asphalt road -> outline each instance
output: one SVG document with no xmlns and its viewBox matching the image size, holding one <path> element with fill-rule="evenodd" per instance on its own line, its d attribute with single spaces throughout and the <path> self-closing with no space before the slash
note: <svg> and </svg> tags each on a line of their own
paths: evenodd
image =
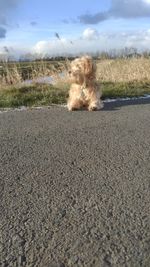
<svg viewBox="0 0 150 267">
<path fill-rule="evenodd" d="M 85 267 L 125 267 L 150 267 L 150 261 L 150 100 L 144 100 L 110 103 L 106 103 L 104 110 L 96 112 L 79 111 L 75 112 L 69 112 L 63 107 L 57 107 L 45 108 L 40 110 L 12 111 L 5 113 L 0 113 L 0 182 L 1 244 L 1 267 L 8 267 Z"/>
</svg>

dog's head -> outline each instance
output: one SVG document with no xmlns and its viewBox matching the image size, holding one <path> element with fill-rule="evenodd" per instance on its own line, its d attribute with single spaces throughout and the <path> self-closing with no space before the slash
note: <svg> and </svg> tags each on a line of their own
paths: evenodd
<svg viewBox="0 0 150 267">
<path fill-rule="evenodd" d="M 93 61 L 91 57 L 89 56 L 84 56 L 80 58 L 78 58 L 76 59 L 71 62 L 71 65 L 69 73 L 71 80 L 72 80 L 77 83 L 81 84 L 86 80 L 94 80 L 96 75 L 96 66 Z"/>
</svg>

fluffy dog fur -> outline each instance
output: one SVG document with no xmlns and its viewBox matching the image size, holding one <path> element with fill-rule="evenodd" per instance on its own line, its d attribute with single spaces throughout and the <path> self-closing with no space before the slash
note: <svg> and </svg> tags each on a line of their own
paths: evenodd
<svg viewBox="0 0 150 267">
<path fill-rule="evenodd" d="M 96 82 L 96 66 L 92 60 L 93 59 L 89 56 L 83 56 L 85 57 L 78 58 L 72 61 L 71 63 L 71 67 L 69 72 L 72 84 L 71 85 L 69 93 L 69 97 L 67 102 L 67 106 L 69 111 L 80 109 L 80 108 L 85 107 L 90 111 L 95 110 L 97 110 L 103 107 L 103 105 L 100 99 L 101 95 L 101 94 L 100 90 L 98 90 Z"/>
</svg>

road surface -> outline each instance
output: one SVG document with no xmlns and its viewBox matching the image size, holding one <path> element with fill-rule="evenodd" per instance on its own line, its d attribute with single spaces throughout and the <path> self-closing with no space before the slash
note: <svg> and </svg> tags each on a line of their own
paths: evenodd
<svg viewBox="0 0 150 267">
<path fill-rule="evenodd" d="M 150 99 L 120 102 L 105 103 L 105 108 L 97 112 L 89 112 L 85 111 L 69 112 L 63 107 L 55 107 L 0 113 L 0 197 L 1 229 L 1 267 L 111 267 L 150 267 L 150 261 Z"/>
</svg>

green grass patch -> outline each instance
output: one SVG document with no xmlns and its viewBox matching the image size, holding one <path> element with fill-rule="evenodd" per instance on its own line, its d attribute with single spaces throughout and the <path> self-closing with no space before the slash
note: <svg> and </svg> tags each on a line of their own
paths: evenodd
<svg viewBox="0 0 150 267">
<path fill-rule="evenodd" d="M 65 103 L 68 96 L 69 84 L 60 83 L 56 87 L 55 85 L 41 84 L 35 84 L 27 86 L 15 87 L 14 86 L 0 89 L 0 108 L 10 108 L 24 106 L 28 107 L 39 106 L 45 106 L 53 104 L 61 104 Z M 110 82 L 106 82 L 100 83 L 102 90 L 102 99 L 111 98 L 137 97 L 142 96 L 146 94 L 150 94 L 150 85 L 147 81 L 143 82 L 116 83 Z"/>
<path fill-rule="evenodd" d="M 146 94 L 150 94 L 150 82 L 144 81 L 138 82 L 140 81 L 133 81 L 131 82 L 121 82 L 117 83 L 109 82 L 105 82 L 101 83 L 102 93 L 102 99 L 111 98 L 117 98 L 134 97 L 138 97 L 143 96 Z"/>
<path fill-rule="evenodd" d="M 60 88 L 57 87 L 52 85 L 48 85 L 36 84 L 38 85 L 26 86 L 25 86 L 18 88 L 13 87 L 5 89 L 1 89 L 0 92 L 0 108 L 12 107 L 29 106 L 27 107 L 37 106 L 41 106 L 55 104 L 61 104 L 66 102 L 66 99 L 68 95 L 68 90 L 67 85 Z"/>
</svg>

